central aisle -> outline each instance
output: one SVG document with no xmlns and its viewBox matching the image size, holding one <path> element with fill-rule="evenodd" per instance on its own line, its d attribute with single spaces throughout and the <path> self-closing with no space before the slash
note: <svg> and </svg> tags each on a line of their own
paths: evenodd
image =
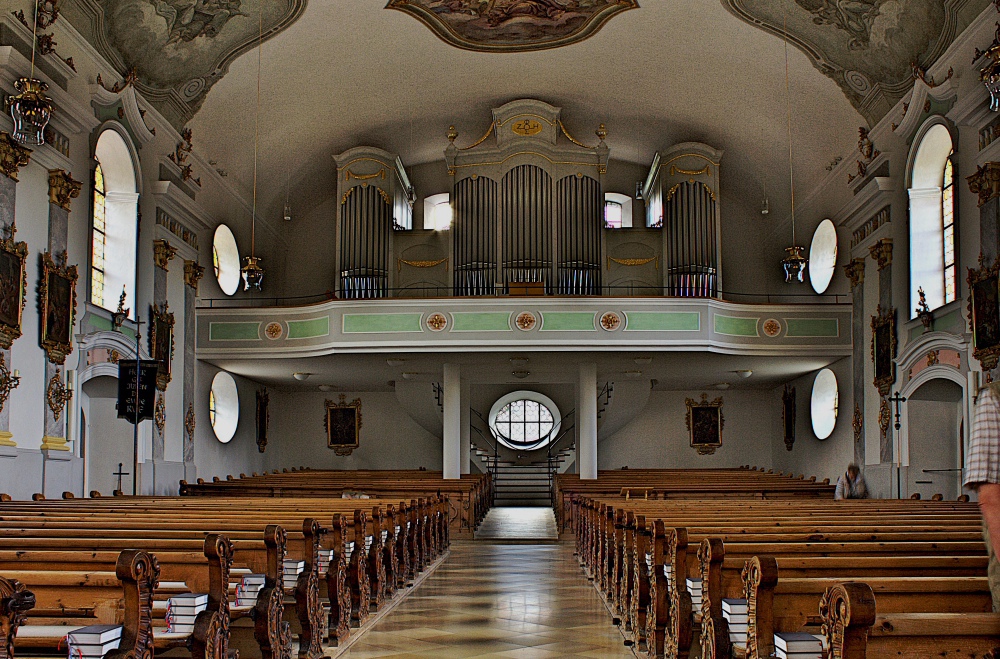
<svg viewBox="0 0 1000 659">
<path fill-rule="evenodd" d="M 405 659 L 413 658 L 456 659 L 468 657 L 503 657 L 509 659 L 553 659 L 559 657 L 586 657 L 592 659 L 633 658 L 593 586 L 585 579 L 569 543 L 538 545 L 515 545 L 478 542 L 453 542 L 450 557 L 395 609 L 340 656 L 349 659 Z"/>
</svg>

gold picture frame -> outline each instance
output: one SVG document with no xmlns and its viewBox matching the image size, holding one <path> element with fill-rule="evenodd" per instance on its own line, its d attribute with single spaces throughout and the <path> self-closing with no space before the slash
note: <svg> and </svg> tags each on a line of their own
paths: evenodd
<svg viewBox="0 0 1000 659">
<path fill-rule="evenodd" d="M 41 317 L 40 330 L 40 345 L 47 355 L 50 362 L 59 365 L 64 364 L 67 356 L 72 353 L 72 329 L 75 321 L 76 305 L 75 285 L 78 279 L 77 267 L 65 265 L 65 252 L 60 259 L 62 265 L 57 265 L 50 253 L 44 252 L 41 259 L 41 278 L 39 284 L 39 309 Z"/>
<path fill-rule="evenodd" d="M 175 321 L 173 313 L 169 311 L 167 302 L 158 307 L 151 305 L 150 314 L 149 350 L 151 359 L 157 362 L 157 388 L 161 391 L 165 391 L 172 378 L 172 363 L 174 348 L 174 327 Z"/>
<path fill-rule="evenodd" d="M 871 320 L 872 337 L 871 342 L 871 355 L 874 367 L 874 385 L 882 396 L 888 395 L 892 386 L 895 382 L 895 367 L 894 360 L 896 356 L 897 343 L 896 330 L 896 311 L 893 307 L 884 311 L 880 304 Z"/>
<path fill-rule="evenodd" d="M 968 270 L 967 281 L 969 287 L 968 314 L 973 340 L 973 355 L 981 364 L 984 370 L 989 371 L 996 367 L 1000 358 L 1000 259 L 991 266 L 987 267 L 980 260 L 980 268 Z"/>
<path fill-rule="evenodd" d="M 10 349 L 14 341 L 22 335 L 23 310 L 25 306 L 27 285 L 26 279 L 27 243 L 14 241 L 14 227 L 10 227 L 8 238 L 0 239 L 0 349 Z"/>
<path fill-rule="evenodd" d="M 690 444 L 701 455 L 710 455 L 715 453 L 716 449 L 722 446 L 722 432 L 724 427 L 723 402 L 722 396 L 709 402 L 707 394 L 702 393 L 700 402 L 690 398 L 686 399 L 686 423 L 690 436 Z"/>
<path fill-rule="evenodd" d="M 348 403 L 345 394 L 340 394 L 338 403 L 327 399 L 325 403 L 325 426 L 327 434 L 328 448 L 332 449 L 339 456 L 349 456 L 360 444 L 360 430 L 362 426 L 361 399 L 357 398 Z"/>
</svg>

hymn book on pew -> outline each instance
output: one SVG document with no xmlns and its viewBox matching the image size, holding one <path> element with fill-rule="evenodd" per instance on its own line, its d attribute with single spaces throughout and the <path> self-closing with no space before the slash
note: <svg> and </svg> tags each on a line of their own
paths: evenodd
<svg viewBox="0 0 1000 659">
<path fill-rule="evenodd" d="M 775 655 L 780 659 L 821 659 L 823 648 L 823 642 L 819 636 L 803 632 L 780 632 L 774 634 Z"/>
<path fill-rule="evenodd" d="M 93 625 L 74 630 L 67 635 L 68 655 L 69 659 L 101 659 L 107 652 L 119 648 L 122 632 L 122 625 Z"/>
</svg>

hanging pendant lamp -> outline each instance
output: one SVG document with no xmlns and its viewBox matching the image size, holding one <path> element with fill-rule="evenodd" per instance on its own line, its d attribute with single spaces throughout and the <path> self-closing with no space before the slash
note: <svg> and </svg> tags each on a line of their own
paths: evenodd
<svg viewBox="0 0 1000 659">
<path fill-rule="evenodd" d="M 797 244 L 796 239 L 795 216 L 795 199 L 792 130 L 790 98 L 789 66 L 787 32 L 787 22 L 785 22 L 783 31 L 784 45 L 787 122 L 787 128 L 789 151 L 789 173 L 791 197 L 792 246 L 785 248 L 787 255 L 782 261 L 785 278 L 785 282 L 791 284 L 804 283 L 808 264 L 808 259 L 804 256 L 805 248 Z"/>
<path fill-rule="evenodd" d="M 258 291 L 262 290 L 262 284 L 265 272 L 261 264 L 261 258 L 255 255 L 255 227 L 257 204 L 258 161 L 259 141 L 259 128 L 261 73 L 262 21 L 262 7 L 261 7 L 259 19 L 257 90 L 255 122 L 254 157 L 253 184 L 253 198 L 251 228 L 251 254 L 245 258 L 245 262 L 241 270 L 245 286 L 244 290 L 248 291 L 252 289 Z"/>
<path fill-rule="evenodd" d="M 12 84 L 19 93 L 7 99 L 7 107 L 14 123 L 12 138 L 22 144 L 35 146 L 44 144 L 44 130 L 50 119 L 54 107 L 44 93 L 48 88 L 46 83 L 34 77 L 38 16 L 38 0 L 36 0 L 33 18 L 31 72 L 28 77 L 20 77 Z"/>
</svg>

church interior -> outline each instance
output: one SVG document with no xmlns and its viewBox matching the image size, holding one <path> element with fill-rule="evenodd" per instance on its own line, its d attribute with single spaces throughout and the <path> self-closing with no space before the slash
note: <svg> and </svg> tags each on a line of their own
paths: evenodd
<svg viewBox="0 0 1000 659">
<path fill-rule="evenodd" d="M 980 417 L 1000 368 L 1000 0 L 1 0 L 0 56 L 0 657 L 253 659 L 472 657 L 1000 658 L 1000 477 L 1000 415 L 990 435 Z"/>
</svg>

